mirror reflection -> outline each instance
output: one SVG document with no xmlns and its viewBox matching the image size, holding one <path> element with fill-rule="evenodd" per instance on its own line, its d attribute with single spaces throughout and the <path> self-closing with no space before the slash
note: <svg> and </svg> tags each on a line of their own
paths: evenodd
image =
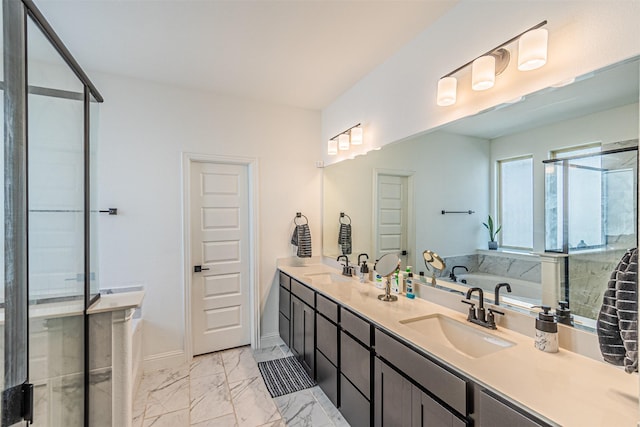
<svg viewBox="0 0 640 427">
<path fill-rule="evenodd" d="M 443 268 L 435 271 L 439 286 L 465 291 L 468 286 L 481 287 L 493 296 L 495 285 L 507 282 L 512 292 L 501 295 L 499 303 L 526 309 L 542 304 L 557 307 L 560 300 L 575 316 L 577 325 L 593 326 L 611 273 L 626 249 L 637 246 L 638 57 L 577 78 L 559 87 L 551 87 L 506 104 L 369 153 L 324 169 L 323 255 L 337 257 L 345 246 L 341 231 L 341 213 L 350 216 L 348 247 L 355 254 L 367 252 L 375 260 L 388 253 L 400 254 L 403 267 L 423 265 L 420 255 L 427 249 L 441 255 Z M 490 214 L 494 223 L 494 237 L 484 225 Z M 492 239 L 498 243 L 498 250 L 492 250 Z M 427 272 L 425 286 L 433 273 Z"/>
</svg>

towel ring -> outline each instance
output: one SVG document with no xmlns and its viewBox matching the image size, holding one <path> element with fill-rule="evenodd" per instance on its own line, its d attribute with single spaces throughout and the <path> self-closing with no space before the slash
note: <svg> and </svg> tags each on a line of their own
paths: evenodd
<svg viewBox="0 0 640 427">
<path fill-rule="evenodd" d="M 340 212 L 340 216 L 339 221 L 341 224 L 351 224 L 351 219 L 348 215 L 343 212 Z M 348 223 L 343 222 L 343 218 L 346 218 L 344 217 L 348 218 Z"/>
<path fill-rule="evenodd" d="M 294 224 L 297 225 L 304 225 L 302 224 L 298 224 L 297 221 L 298 218 L 304 218 L 306 222 L 303 224 L 308 224 L 308 219 L 306 216 L 299 212 L 297 212 L 295 217 L 294 220 Z"/>
</svg>

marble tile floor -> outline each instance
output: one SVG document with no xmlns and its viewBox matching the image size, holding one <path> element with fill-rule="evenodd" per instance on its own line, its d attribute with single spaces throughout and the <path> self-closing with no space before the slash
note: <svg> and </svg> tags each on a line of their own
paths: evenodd
<svg viewBox="0 0 640 427">
<path fill-rule="evenodd" d="M 275 398 L 270 397 L 257 366 L 258 362 L 292 355 L 286 346 L 279 346 L 253 351 L 247 346 L 195 357 L 191 364 L 172 369 L 166 369 L 145 374 L 134 399 L 133 410 L 133 427 L 259 427 L 307 426 L 320 427 L 348 427 L 348 424 L 318 386 Z"/>
</svg>

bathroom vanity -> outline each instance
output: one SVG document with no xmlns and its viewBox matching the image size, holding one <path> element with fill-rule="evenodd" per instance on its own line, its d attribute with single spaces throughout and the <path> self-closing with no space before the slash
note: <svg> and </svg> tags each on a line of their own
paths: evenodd
<svg viewBox="0 0 640 427">
<path fill-rule="evenodd" d="M 411 300 L 401 295 L 397 302 L 382 302 L 376 297 L 382 292 L 371 283 L 359 283 L 357 279 L 342 276 L 338 270 L 323 264 L 311 264 L 304 266 L 280 265 L 280 335 L 351 426 L 635 426 L 638 413 L 638 377 L 606 364 L 563 349 L 554 355 L 534 349 L 533 338 L 500 327 L 494 332 L 465 321 L 465 305 L 460 302 L 460 312 L 419 298 Z M 431 288 L 428 292 L 444 292 Z"/>
</svg>

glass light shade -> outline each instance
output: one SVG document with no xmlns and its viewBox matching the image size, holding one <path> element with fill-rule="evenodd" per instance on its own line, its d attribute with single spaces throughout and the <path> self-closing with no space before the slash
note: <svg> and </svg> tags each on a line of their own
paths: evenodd
<svg viewBox="0 0 640 427">
<path fill-rule="evenodd" d="M 456 100 L 457 90 L 457 79 L 454 77 L 445 77 L 438 80 L 437 97 L 437 105 L 442 106 L 449 106 L 455 104 Z"/>
<path fill-rule="evenodd" d="M 489 89 L 493 87 L 495 82 L 495 56 L 487 55 L 477 58 L 472 64 L 472 89 L 476 91 L 480 91 Z"/>
<path fill-rule="evenodd" d="M 347 134 L 340 134 L 338 138 L 338 146 L 339 150 L 348 150 L 350 147 L 349 135 Z"/>
<path fill-rule="evenodd" d="M 545 65 L 547 61 L 547 54 L 548 32 L 545 28 L 538 28 L 522 35 L 518 42 L 518 69 L 521 71 L 525 71 L 534 70 Z"/>
<path fill-rule="evenodd" d="M 363 129 L 360 127 L 355 127 L 350 130 L 350 143 L 353 145 L 361 145 L 363 142 Z"/>
<path fill-rule="evenodd" d="M 336 155 L 338 152 L 338 142 L 335 140 L 329 140 L 328 143 L 327 154 L 330 155 Z"/>
</svg>

